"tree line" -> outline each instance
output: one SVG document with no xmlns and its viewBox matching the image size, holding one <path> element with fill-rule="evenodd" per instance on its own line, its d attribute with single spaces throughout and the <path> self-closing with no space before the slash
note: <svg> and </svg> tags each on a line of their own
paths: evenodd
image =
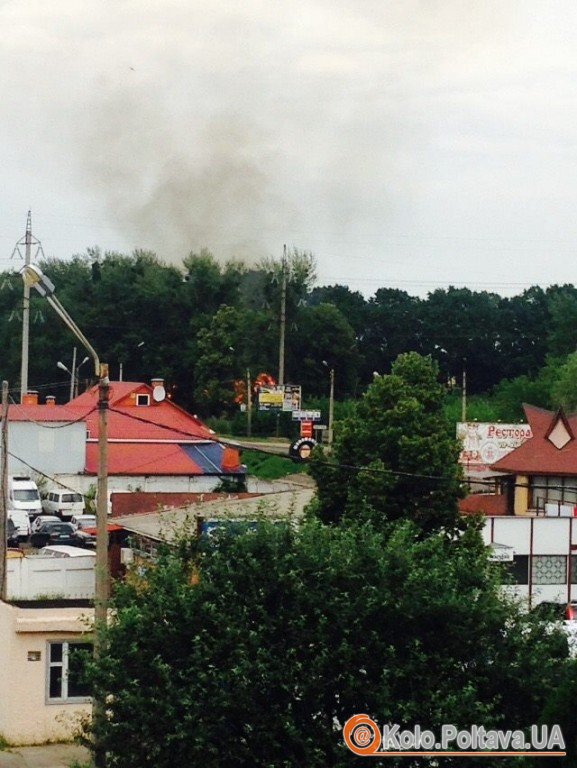
<svg viewBox="0 0 577 768">
<path fill-rule="evenodd" d="M 534 286 L 513 297 L 455 287 L 435 290 L 422 299 L 399 289 L 380 288 L 369 299 L 343 285 L 317 286 L 313 255 L 295 250 L 286 259 L 286 381 L 301 384 L 305 398 L 327 396 L 330 368 L 334 368 L 337 399 L 358 398 L 376 374 L 388 374 L 397 355 L 409 351 L 432 356 L 439 366 L 441 381 L 458 390 L 465 368 L 470 395 L 492 392 L 499 383 L 525 377 L 516 389 L 530 390 L 547 365 L 557 367 L 577 347 L 577 289 L 572 285 L 557 285 L 544 289 Z M 116 380 L 122 367 L 124 380 L 147 380 L 153 375 L 164 376 L 176 402 L 205 416 L 231 413 L 238 407 L 234 402 L 234 381 L 265 372 L 277 376 L 283 262 L 270 259 L 251 265 L 240 262 L 220 263 L 210 252 L 190 253 L 178 267 L 164 264 L 152 252 L 137 250 L 130 254 L 102 253 L 96 248 L 66 261 L 47 259 L 40 265 L 55 284 L 58 296 L 111 369 L 111 377 Z M 51 388 L 61 403 L 67 399 L 67 381 L 55 366 L 59 359 L 70 367 L 75 341 L 41 297 L 31 297 L 30 386 Z M 2 373 L 15 389 L 20 376 L 22 288 L 18 273 L 5 272 L 0 278 L 1 339 L 4 352 Z M 79 376 L 90 376 L 88 363 Z"/>
</svg>

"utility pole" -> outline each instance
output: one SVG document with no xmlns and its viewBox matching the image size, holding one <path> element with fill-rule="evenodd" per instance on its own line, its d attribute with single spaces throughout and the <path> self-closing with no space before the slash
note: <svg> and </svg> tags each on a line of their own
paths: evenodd
<svg viewBox="0 0 577 768">
<path fill-rule="evenodd" d="M 23 290 L 23 321 L 22 334 L 20 390 L 20 401 L 22 402 L 25 394 L 27 393 L 28 386 L 29 337 L 30 315 L 30 286 L 25 283 Z M 26 231 L 24 237 L 17 242 L 11 257 L 12 258 L 16 255 L 24 259 L 25 266 L 29 266 L 31 262 L 31 250 L 33 245 L 38 247 L 35 257 L 35 261 L 39 253 L 44 256 L 41 244 L 32 234 L 31 217 L 31 211 L 29 210 L 27 216 Z M 19 247 L 24 246 L 24 258 Z"/>
<path fill-rule="evenodd" d="M 107 626 L 109 594 L 110 590 L 108 552 L 108 426 L 109 388 L 108 365 L 99 363 L 98 403 L 99 421 L 98 443 L 99 447 L 99 463 L 97 487 L 97 532 L 95 598 L 95 631 L 94 656 L 97 661 L 101 657 L 103 649 L 103 633 Z M 106 718 L 106 701 L 100 696 L 95 696 L 93 702 L 93 719 L 97 726 Z M 106 768 L 106 753 L 100 740 L 101 735 L 97 734 L 97 740 L 94 746 L 94 760 L 96 768 Z"/>
<path fill-rule="evenodd" d="M 466 422 L 467 402 L 467 387 L 466 366 L 467 361 L 465 357 L 463 360 L 462 381 L 462 399 L 461 420 L 464 424 Z"/>
<path fill-rule="evenodd" d="M 77 350 L 76 345 L 73 349 L 72 369 L 72 373 L 70 385 L 70 391 L 69 402 L 73 400 L 75 391 L 76 373 L 76 368 Z"/>
<path fill-rule="evenodd" d="M 247 398 L 246 402 L 247 410 L 247 437 L 251 437 L 252 425 L 252 401 L 251 384 L 251 380 L 250 369 L 247 368 L 246 375 L 246 386 Z"/>
<path fill-rule="evenodd" d="M 330 372 L 330 383 L 329 406 L 328 429 L 327 441 L 329 450 L 330 451 L 332 447 L 333 439 L 334 404 L 334 393 L 335 371 L 334 367 L 331 367 Z"/>
<path fill-rule="evenodd" d="M 0 601 L 5 601 L 7 596 L 7 527 L 8 505 L 8 392 L 8 381 L 2 381 L 2 413 L 1 436 L 0 475 L 0 588 Z"/>
<path fill-rule="evenodd" d="M 281 281 L 281 295 L 280 318 L 279 364 L 278 386 L 284 386 L 285 370 L 285 344 L 286 322 L 286 305 L 287 283 L 287 250 L 286 243 L 283 247 L 282 272 Z"/>
</svg>

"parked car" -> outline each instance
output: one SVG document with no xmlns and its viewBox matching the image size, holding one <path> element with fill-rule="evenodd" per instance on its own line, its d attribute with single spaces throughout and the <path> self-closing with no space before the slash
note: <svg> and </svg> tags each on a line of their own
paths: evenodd
<svg viewBox="0 0 577 768">
<path fill-rule="evenodd" d="M 30 540 L 31 545 L 36 548 L 41 548 L 50 543 L 68 544 L 72 545 L 76 542 L 74 536 L 75 530 L 71 523 L 60 522 L 49 522 L 43 523 L 37 531 L 31 535 Z"/>
<path fill-rule="evenodd" d="M 82 515 L 85 509 L 85 500 L 82 494 L 66 489 L 53 488 L 48 491 L 42 503 L 42 509 L 46 514 L 57 515 L 68 522 L 73 516 Z"/>
<path fill-rule="evenodd" d="M 25 511 L 28 513 L 30 520 L 32 520 L 43 511 L 37 484 L 28 476 L 20 475 L 10 475 L 8 481 L 8 497 L 10 509 Z"/>
<path fill-rule="evenodd" d="M 53 515 L 42 514 L 35 518 L 30 527 L 31 533 L 37 532 L 44 523 L 53 522 L 62 522 L 60 518 Z"/>
<path fill-rule="evenodd" d="M 95 553 L 83 550 L 79 547 L 67 545 L 49 545 L 42 548 L 37 554 L 37 556 L 60 558 L 71 557 L 90 556 L 95 557 Z"/>
<path fill-rule="evenodd" d="M 7 517 L 7 540 L 8 546 L 18 546 L 18 529 L 11 517 Z"/>
<path fill-rule="evenodd" d="M 30 534 L 30 520 L 26 510 L 18 509 L 8 509 L 7 515 L 8 523 L 12 522 L 16 529 L 16 536 L 19 542 L 27 540 Z"/>
<path fill-rule="evenodd" d="M 87 514 L 82 514 L 71 517 L 70 523 L 77 529 L 95 528 L 97 524 L 96 517 L 95 515 Z"/>
<path fill-rule="evenodd" d="M 85 529 L 77 529 L 74 534 L 75 544 L 81 548 L 95 549 L 97 537 L 96 536 L 96 527 Z"/>
</svg>

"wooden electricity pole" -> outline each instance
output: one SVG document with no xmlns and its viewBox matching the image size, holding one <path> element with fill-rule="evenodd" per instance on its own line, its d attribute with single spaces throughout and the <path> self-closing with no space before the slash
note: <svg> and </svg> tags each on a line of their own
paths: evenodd
<svg viewBox="0 0 577 768">
<path fill-rule="evenodd" d="M 252 401 L 251 382 L 251 378 L 250 369 L 247 368 L 246 375 L 246 390 L 247 396 L 246 400 L 247 414 L 247 436 L 250 437 L 252 429 Z"/>
<path fill-rule="evenodd" d="M 8 506 L 8 381 L 2 381 L 2 412 L 1 437 L 0 464 L 0 573 L 0 600 L 5 602 L 7 595 L 7 528 Z"/>
<path fill-rule="evenodd" d="M 285 345 L 286 323 L 286 306 L 287 284 L 287 260 L 286 243 L 283 247 L 282 272 L 281 279 L 281 294 L 280 317 L 279 361 L 278 386 L 283 386 L 285 377 Z"/>
</svg>

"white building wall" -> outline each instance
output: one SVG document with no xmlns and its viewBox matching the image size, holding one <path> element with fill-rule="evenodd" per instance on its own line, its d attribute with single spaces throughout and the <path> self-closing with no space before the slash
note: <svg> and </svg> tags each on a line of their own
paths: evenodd
<svg viewBox="0 0 577 768">
<path fill-rule="evenodd" d="M 85 641 L 87 628 L 93 612 L 88 609 L 70 608 L 20 608 L 0 601 L 0 659 L 2 663 L 2 673 L 0 677 L 0 734 L 11 744 L 18 745 L 70 740 L 76 733 L 80 718 L 90 717 L 91 707 L 90 703 L 58 704 L 48 704 L 46 700 L 47 658 L 47 641 Z M 35 652 L 40 654 L 39 660 L 29 660 Z"/>
<path fill-rule="evenodd" d="M 527 584 L 518 584 L 504 587 L 508 593 L 530 602 L 533 606 L 542 601 L 564 603 L 577 598 L 577 584 L 571 584 L 571 580 L 577 580 L 577 573 L 571 573 L 570 557 L 577 557 L 577 518 L 525 517 L 508 517 L 494 516 L 486 519 L 482 535 L 486 544 L 494 543 L 511 547 L 515 556 L 527 556 L 529 564 Z M 535 574 L 535 557 L 557 555 L 565 557 L 567 566 L 563 583 L 555 584 L 539 584 Z"/>
<path fill-rule="evenodd" d="M 184 476 L 125 476 L 109 475 L 108 480 L 109 493 L 116 492 L 131 492 L 135 491 L 152 492 L 185 492 L 204 493 L 213 491 L 220 484 L 220 478 L 205 476 L 192 477 Z M 85 494 L 96 489 L 97 479 L 95 475 L 73 475 L 60 473 L 54 476 L 58 481 L 80 493 Z"/>
<path fill-rule="evenodd" d="M 86 425 L 84 421 L 72 424 L 58 423 L 9 422 L 8 440 L 10 453 L 9 458 L 9 474 L 33 474 L 29 465 L 50 476 L 59 473 L 79 473 L 84 472 L 86 448 Z"/>
</svg>

